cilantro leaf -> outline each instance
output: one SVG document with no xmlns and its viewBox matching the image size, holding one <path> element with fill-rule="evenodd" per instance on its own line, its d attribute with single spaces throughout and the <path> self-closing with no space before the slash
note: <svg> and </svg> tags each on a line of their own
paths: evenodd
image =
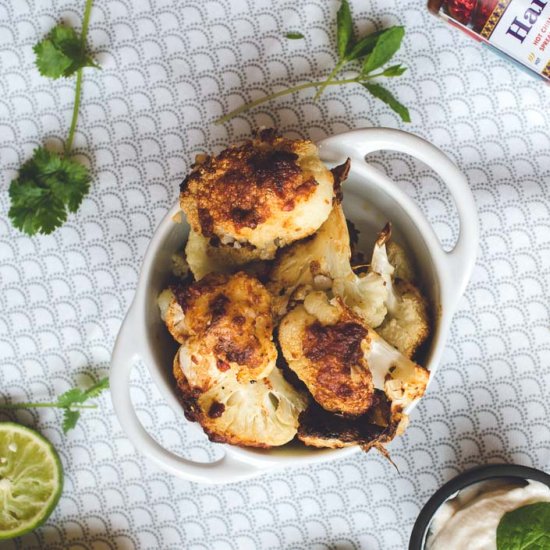
<svg viewBox="0 0 550 550">
<path fill-rule="evenodd" d="M 341 5 L 337 13 L 337 46 L 339 59 L 342 60 L 346 58 L 346 55 L 350 46 L 353 42 L 353 27 L 351 13 L 348 0 L 342 0 Z"/>
<path fill-rule="evenodd" d="M 295 40 L 299 39 L 303 39 L 305 38 L 303 34 L 299 32 L 287 32 L 285 35 L 286 38 L 289 39 Z"/>
<path fill-rule="evenodd" d="M 86 399 L 85 392 L 79 388 L 72 388 L 58 397 L 57 402 L 58 407 L 69 407 L 76 403 L 83 403 Z"/>
<path fill-rule="evenodd" d="M 543 550 L 550 547 L 550 502 L 539 502 L 532 504 L 526 505 L 504 514 L 497 528 L 497 546 L 498 550 Z"/>
<path fill-rule="evenodd" d="M 405 33 L 404 27 L 400 26 L 394 26 L 383 32 L 379 37 L 372 51 L 367 57 L 362 69 L 362 74 L 367 74 L 380 67 L 390 60 L 400 47 L 403 38 Z"/>
<path fill-rule="evenodd" d="M 104 377 L 85 391 L 79 388 L 72 388 L 58 397 L 57 405 L 61 407 L 69 407 L 74 404 L 81 404 L 91 398 L 99 396 L 102 392 L 104 390 L 109 388 L 109 381 L 108 377 Z"/>
<path fill-rule="evenodd" d="M 76 425 L 76 424 L 80 417 L 80 411 L 77 411 L 66 408 L 64 411 L 62 428 L 65 435 L 71 429 L 73 429 Z"/>
<path fill-rule="evenodd" d="M 59 396 L 55 405 L 60 408 L 64 408 L 63 427 L 63 432 L 66 434 L 70 429 L 74 428 L 80 417 L 80 411 L 70 408 L 76 405 L 81 405 L 89 399 L 99 396 L 101 392 L 109 387 L 109 379 L 106 377 L 101 379 L 85 391 L 79 388 L 72 388 Z"/>
<path fill-rule="evenodd" d="M 95 384 L 85 391 L 85 399 L 96 397 L 102 393 L 102 391 L 109 388 L 109 377 L 104 377 Z"/>
<path fill-rule="evenodd" d="M 80 405 L 90 399 L 99 396 L 101 392 L 109 387 L 109 379 L 107 377 L 101 379 L 96 383 L 86 390 L 75 388 L 71 389 L 59 396 L 56 405 L 64 409 L 63 430 L 65 434 L 71 429 L 74 428 L 80 416 L 80 411 L 71 409 L 72 406 L 76 405 Z"/>
<path fill-rule="evenodd" d="M 387 104 L 391 109 L 397 113 L 404 122 L 410 122 L 410 115 L 408 109 L 403 105 L 386 89 L 379 84 L 371 83 L 362 83 L 363 86 L 375 97 Z"/>
<path fill-rule="evenodd" d="M 68 77 L 72 75 L 81 68 L 88 66 L 98 67 L 90 56 L 86 52 L 84 42 L 74 29 L 60 24 L 53 28 L 45 39 L 35 45 L 33 49 L 36 55 L 35 61 L 40 73 L 44 76 L 56 79 L 62 77 Z"/>
<path fill-rule="evenodd" d="M 11 205 L 8 215 L 15 227 L 30 235 L 38 233 L 48 234 L 61 225 L 67 218 L 67 211 L 74 212 L 78 209 L 84 197 L 89 192 L 90 176 L 87 168 L 81 164 L 40 147 L 34 151 L 33 157 L 26 162 L 21 168 L 17 178 L 11 182 L 9 190 Z"/>
</svg>

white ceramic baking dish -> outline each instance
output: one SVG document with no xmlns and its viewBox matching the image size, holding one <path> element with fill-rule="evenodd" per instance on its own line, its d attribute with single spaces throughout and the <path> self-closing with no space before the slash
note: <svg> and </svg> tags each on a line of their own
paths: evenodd
<svg viewBox="0 0 550 550">
<path fill-rule="evenodd" d="M 375 234 L 389 219 L 393 223 L 395 240 L 404 245 L 414 257 L 424 290 L 431 300 L 435 319 L 434 333 L 422 362 L 430 371 L 433 378 L 441 356 L 451 321 L 458 302 L 465 289 L 474 265 L 478 244 L 478 223 L 475 202 L 465 177 L 441 151 L 419 137 L 400 131 L 388 129 L 361 129 L 326 138 L 319 143 L 321 157 L 330 166 L 343 162 L 347 157 L 351 157 L 351 170 L 344 188 L 344 210 L 361 232 L 362 250 L 371 251 Z M 136 359 L 141 358 L 147 366 L 154 382 L 166 400 L 175 410 L 180 422 L 189 424 L 189 428 L 202 432 L 201 426 L 186 421 L 178 399 L 171 371 L 173 359 L 177 347 L 161 321 L 157 305 L 157 297 L 170 276 L 172 253 L 182 248 L 187 238 L 188 227 L 186 223 L 174 223 L 173 218 L 180 210 L 176 204 L 159 225 L 146 252 L 135 297 L 120 330 L 112 355 L 110 381 L 114 408 L 124 430 L 137 449 L 170 473 L 192 481 L 210 483 L 225 483 L 239 481 L 278 468 L 289 466 L 297 467 L 347 456 L 361 451 L 357 446 L 340 449 L 316 449 L 293 443 L 275 449 L 261 450 L 223 445 L 224 457 L 214 463 L 197 463 L 177 455 L 164 448 L 145 431 L 138 419 L 130 398 L 130 373 Z M 395 183 L 365 160 L 367 154 L 381 150 L 399 151 L 417 158 L 438 173 L 450 191 L 456 204 L 460 226 L 460 234 L 453 251 L 445 252 L 432 228 L 419 208 Z"/>
</svg>

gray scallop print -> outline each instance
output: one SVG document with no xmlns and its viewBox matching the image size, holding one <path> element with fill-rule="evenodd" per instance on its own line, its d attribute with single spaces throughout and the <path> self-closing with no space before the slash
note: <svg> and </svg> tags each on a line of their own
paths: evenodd
<svg viewBox="0 0 550 550">
<path fill-rule="evenodd" d="M 220 487 L 201 486 L 170 477 L 141 457 L 127 440 L 114 415 L 108 393 L 99 399 L 100 409 L 89 412 L 66 437 L 61 432 L 61 414 L 43 409 L 0 415 L 39 428 L 59 449 L 65 470 L 65 489 L 58 507 L 44 528 L 0 547 L 10 549 L 308 549 L 403 550 L 420 507 L 440 484 L 469 466 L 489 462 L 509 461 L 546 468 L 550 460 L 549 387 L 550 185 L 550 89 L 436 19 L 416 0 L 353 1 L 358 31 L 400 23 L 408 31 L 398 59 L 410 70 L 388 84 L 410 110 L 413 123 L 404 126 L 390 110 L 355 86 L 328 91 L 318 103 L 309 91 L 273 102 L 219 127 L 211 122 L 229 109 L 290 83 L 322 77 L 335 60 L 334 24 L 338 0 L 95 0 L 90 27 L 90 43 L 103 70 L 86 70 L 81 115 L 75 142 L 76 153 L 92 167 L 93 185 L 80 210 L 53 235 L 27 238 L 9 223 L 7 189 L 19 166 L 41 142 L 59 148 L 69 123 L 74 81 L 47 81 L 34 69 L 32 45 L 60 19 L 78 24 L 84 4 L 79 0 L 1 0 L 0 5 L 0 360 L 0 396 L 16 400 L 51 399 L 76 382 L 86 384 L 107 370 L 114 339 L 134 293 L 142 257 L 155 227 L 176 199 L 179 184 L 197 152 L 218 151 L 259 126 L 276 126 L 291 137 L 321 137 L 361 126 L 401 127 L 424 137 L 446 151 L 468 176 L 479 210 L 482 230 L 478 261 L 470 284 L 459 306 L 438 374 L 421 404 L 413 412 L 409 431 L 389 447 L 399 472 L 379 454 L 357 455 L 330 463 L 269 474 L 247 482 Z M 451 248 L 458 231 L 454 206 L 442 183 L 425 167 L 402 155 L 376 154 L 369 160 L 387 173 L 418 201 L 446 247 Z M 133 398 L 141 420 L 165 446 L 201 460 L 213 460 L 221 451 L 195 435 L 161 398 L 143 365 L 137 365 L 132 380 Z M 291 29 L 303 32 L 305 40 L 288 40 L 283 35 Z"/>
</svg>

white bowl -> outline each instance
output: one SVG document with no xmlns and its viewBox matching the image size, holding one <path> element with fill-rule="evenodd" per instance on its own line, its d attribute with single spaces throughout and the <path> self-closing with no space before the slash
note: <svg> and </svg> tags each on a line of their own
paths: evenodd
<svg viewBox="0 0 550 550">
<path fill-rule="evenodd" d="M 447 334 L 457 303 L 465 288 L 474 265 L 478 243 L 478 222 L 475 203 L 465 177 L 441 151 L 422 139 L 404 132 L 388 129 L 361 129 L 326 138 L 319 143 L 321 156 L 328 165 L 336 165 L 351 157 L 351 171 L 344 187 L 344 207 L 347 217 L 355 223 L 361 232 L 363 251 L 372 248 L 375 233 L 390 219 L 393 225 L 395 239 L 403 244 L 414 257 L 420 274 L 423 287 L 433 306 L 435 330 L 422 362 L 434 375 L 444 347 Z M 360 451 L 357 446 L 340 449 L 314 449 L 295 443 L 268 450 L 260 450 L 223 445 L 224 457 L 214 463 L 197 463 L 174 454 L 161 446 L 144 430 L 136 415 L 130 397 L 130 372 L 138 356 L 145 362 L 156 385 L 184 423 L 188 423 L 178 400 L 172 373 L 172 363 L 177 347 L 161 321 L 156 301 L 171 273 L 171 254 L 181 248 L 187 237 L 188 225 L 175 223 L 172 218 L 179 212 L 179 205 L 175 205 L 158 227 L 146 252 L 135 297 L 118 335 L 112 355 L 110 381 L 114 408 L 124 430 L 137 449 L 167 471 L 189 480 L 208 483 L 226 483 L 246 479 L 273 469 L 341 458 Z M 460 223 L 460 235 L 453 251 L 445 252 L 432 228 L 416 204 L 386 176 L 366 162 L 365 155 L 377 150 L 391 150 L 406 153 L 422 161 L 440 175 L 454 197 Z M 203 432 L 199 424 L 189 423 L 191 428 Z"/>
</svg>

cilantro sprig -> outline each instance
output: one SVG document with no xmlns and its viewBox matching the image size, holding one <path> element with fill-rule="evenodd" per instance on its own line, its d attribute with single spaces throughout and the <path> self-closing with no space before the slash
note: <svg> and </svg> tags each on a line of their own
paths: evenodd
<svg viewBox="0 0 550 550">
<path fill-rule="evenodd" d="M 400 64 L 384 67 L 393 57 L 400 48 L 405 32 L 403 26 L 395 26 L 369 34 L 357 39 L 354 34 L 352 17 L 348 0 L 343 0 L 337 13 L 336 32 L 338 61 L 326 79 L 322 81 L 309 82 L 288 88 L 248 103 L 217 119 L 214 124 L 223 124 L 238 115 L 266 102 L 307 89 L 313 88 L 317 89 L 314 99 L 318 99 L 327 87 L 354 84 L 359 84 L 372 95 L 383 102 L 391 109 L 398 114 L 404 122 L 410 122 L 410 115 L 408 109 L 387 89 L 378 82 L 373 81 L 382 78 L 394 78 L 402 75 L 407 69 Z M 336 78 L 349 64 L 353 64 L 353 68 L 357 73 L 354 77 L 340 79 Z M 287 38 L 295 38 L 288 35 L 294 33 L 287 33 Z"/>
<path fill-rule="evenodd" d="M 86 0 L 80 36 L 74 29 L 61 24 L 53 28 L 48 36 L 33 47 L 36 56 L 35 63 L 41 75 L 54 79 L 76 75 L 75 96 L 70 127 L 63 154 L 49 151 L 42 147 L 35 148 L 32 157 L 23 164 L 18 175 L 10 184 L 9 193 L 11 205 L 8 215 L 16 228 L 30 235 L 38 233 L 49 234 L 65 222 L 69 211 L 75 213 L 88 192 L 91 178 L 87 167 L 70 158 L 78 117 L 84 67 L 98 67 L 87 52 L 86 41 L 93 0 Z"/>
<path fill-rule="evenodd" d="M 83 404 L 87 401 L 98 396 L 109 387 L 109 379 L 106 377 L 101 379 L 96 383 L 86 390 L 76 387 L 69 390 L 58 397 L 57 401 L 53 402 L 37 402 L 6 404 L 0 404 L 0 409 L 46 408 L 57 408 L 63 410 L 63 420 L 62 429 L 65 434 L 71 429 L 75 427 L 80 417 L 80 409 L 96 409 L 98 405 L 92 404 Z"/>
</svg>

